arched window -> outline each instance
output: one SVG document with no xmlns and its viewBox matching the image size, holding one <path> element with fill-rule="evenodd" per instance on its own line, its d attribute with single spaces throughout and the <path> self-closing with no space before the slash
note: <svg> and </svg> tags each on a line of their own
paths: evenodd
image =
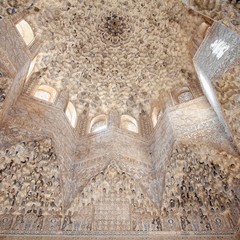
<svg viewBox="0 0 240 240">
<path fill-rule="evenodd" d="M 190 101 L 190 100 L 194 99 L 193 95 L 189 87 L 185 86 L 181 87 L 176 88 L 173 92 L 172 90 L 172 96 L 175 103 L 175 104 L 179 104 Z"/>
<path fill-rule="evenodd" d="M 74 106 L 71 102 L 69 102 L 66 109 L 65 113 L 72 126 L 73 127 L 75 128 L 77 120 L 77 114 L 76 110 Z"/>
<path fill-rule="evenodd" d="M 90 126 L 90 132 L 94 132 L 93 133 L 104 131 L 106 128 L 107 130 L 107 116 L 103 114 L 101 115 L 100 115 L 92 119 Z"/>
<path fill-rule="evenodd" d="M 49 86 L 45 85 L 40 85 L 42 86 L 38 86 L 36 90 L 34 92 L 33 96 L 39 99 L 49 102 L 53 103 L 55 101 L 57 93 L 57 91 L 53 88 Z"/>
<path fill-rule="evenodd" d="M 23 39 L 26 44 L 29 45 L 33 42 L 35 37 L 34 38 L 34 34 L 33 31 L 31 27 L 25 20 L 21 20 L 20 22 L 16 24 L 16 27 Z"/>
<path fill-rule="evenodd" d="M 178 103 L 182 103 L 187 102 L 193 99 L 193 96 L 189 88 L 187 87 L 185 87 L 184 90 L 183 90 L 179 93 L 177 97 Z"/>
<path fill-rule="evenodd" d="M 158 107 L 154 107 L 152 113 L 152 119 L 153 127 L 155 127 L 157 123 L 159 118 L 160 118 L 162 114 L 162 110 Z"/>
<path fill-rule="evenodd" d="M 128 115 L 122 115 L 121 118 L 121 128 L 124 129 L 125 129 L 132 132 L 138 133 L 138 128 L 137 121 L 132 117 Z"/>
<path fill-rule="evenodd" d="M 26 79 L 26 81 L 27 81 L 32 73 L 35 66 L 37 57 L 35 57 L 31 63 L 30 65 Z"/>
</svg>

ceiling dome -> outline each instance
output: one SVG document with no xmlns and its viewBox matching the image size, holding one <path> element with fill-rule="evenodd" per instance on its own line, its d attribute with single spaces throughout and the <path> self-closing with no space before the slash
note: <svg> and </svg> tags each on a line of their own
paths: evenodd
<svg viewBox="0 0 240 240">
<path fill-rule="evenodd" d="M 196 79 L 191 57 L 189 53 L 189 44 L 191 40 L 191 33 L 202 23 L 202 18 L 188 13 L 181 2 L 172 1 L 164 2 L 152 0 L 146 1 L 72 1 L 39 1 L 38 6 L 41 11 L 33 12 L 27 19 L 43 40 L 43 46 L 40 52 L 34 72 L 41 72 L 41 69 L 47 69 L 38 80 L 40 84 L 49 85 L 58 90 L 67 89 L 70 94 L 70 99 L 76 106 L 78 114 L 88 107 L 90 114 L 108 113 L 110 109 L 117 109 L 123 114 L 128 114 L 137 117 L 141 111 L 149 112 L 151 101 L 159 96 L 159 91 L 171 89 L 176 83 L 185 84 Z"/>
</svg>

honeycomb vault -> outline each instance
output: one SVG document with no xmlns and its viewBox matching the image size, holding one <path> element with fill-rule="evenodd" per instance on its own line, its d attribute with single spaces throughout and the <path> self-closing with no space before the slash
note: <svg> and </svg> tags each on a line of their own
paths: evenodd
<svg viewBox="0 0 240 240">
<path fill-rule="evenodd" d="M 37 62 L 34 75 L 40 83 L 52 86 L 58 90 L 67 89 L 70 94 L 70 99 L 76 106 L 79 113 L 89 108 L 91 114 L 102 113 L 108 113 L 110 109 L 115 108 L 123 114 L 129 114 L 136 117 L 143 111 L 150 112 L 150 102 L 159 96 L 159 91 L 171 89 L 177 82 L 182 84 L 197 80 L 196 78 L 191 58 L 188 49 L 188 45 L 191 40 L 191 34 L 201 22 L 202 18 L 188 13 L 181 2 L 171 1 L 166 2 L 152 1 L 98 1 L 42 1 L 38 2 L 40 11 L 30 14 L 27 19 L 44 40 Z"/>
<path fill-rule="evenodd" d="M 98 0 L 54 0 L 16 1 L 1 1 L 0 33 L 0 240 L 38 240 L 97 239 L 122 240 L 126 239 L 165 240 L 240 240 L 240 133 L 239 129 L 240 77 L 239 58 L 240 54 L 237 10 L 240 1 L 216 1 Z M 232 9 L 234 14 L 226 14 L 225 9 Z"/>
</svg>

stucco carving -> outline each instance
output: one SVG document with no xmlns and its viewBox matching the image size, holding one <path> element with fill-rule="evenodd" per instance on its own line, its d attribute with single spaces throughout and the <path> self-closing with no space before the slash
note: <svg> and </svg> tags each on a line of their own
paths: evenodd
<svg viewBox="0 0 240 240">
<path fill-rule="evenodd" d="M 45 84 L 53 86 L 58 90 L 65 89 L 69 90 L 71 100 L 77 107 L 79 114 L 86 108 L 90 108 L 90 116 L 109 112 L 111 108 L 115 108 L 122 114 L 129 114 L 136 118 L 144 110 L 149 113 L 151 99 L 157 98 L 160 89 L 168 89 L 175 84 L 176 80 L 181 83 L 197 80 L 188 50 L 188 43 L 191 39 L 191 32 L 203 21 L 200 17 L 189 15 L 180 2 L 172 1 L 160 3 L 153 1 L 128 1 L 82 1 L 74 1 L 57 3 L 54 1 L 42 2 L 40 12 L 27 17 L 32 27 L 42 36 L 44 43 L 40 52 L 41 56 L 36 65 L 35 72 L 41 72 L 45 68 L 45 72 L 39 76 L 40 84 Z"/>
<path fill-rule="evenodd" d="M 118 13 L 112 12 L 108 12 L 107 14 L 101 17 L 100 23 L 98 27 L 98 29 L 101 35 L 102 39 L 102 41 L 114 46 L 116 46 L 122 43 L 127 40 L 132 31 L 131 32 L 132 29 L 131 24 L 129 27 L 129 20 L 127 17 L 119 15 Z"/>
<path fill-rule="evenodd" d="M 216 21 L 218 21 L 224 23 L 227 27 L 231 28 L 235 31 L 240 32 L 240 14 L 239 16 L 240 10 L 240 5 L 238 0 L 220 0 L 222 1 L 215 0 L 211 1 L 211 0 L 204 1 L 198 0 L 189 0 L 191 1 L 186 1 L 187 3 L 186 4 L 198 12 Z"/>
<path fill-rule="evenodd" d="M 8 92 L 11 85 L 11 80 L 9 78 L 5 77 L 2 75 L 0 75 L 0 110 L 2 106 Z"/>
<path fill-rule="evenodd" d="M 77 215 L 82 216 L 84 211 L 88 213 L 90 220 L 88 230 L 104 231 L 109 230 L 127 231 L 131 230 L 136 231 L 161 231 L 161 225 L 158 208 L 144 192 L 141 188 L 139 183 L 125 172 L 121 170 L 113 160 L 105 170 L 90 179 L 89 183 L 84 188 L 78 195 L 70 209 L 74 216 L 77 220 Z M 91 219 L 95 219 L 92 223 Z"/>
<path fill-rule="evenodd" d="M 226 72 L 223 76 L 218 78 L 214 83 L 215 88 L 217 92 L 217 96 L 220 103 L 223 109 L 224 113 L 225 116 L 230 128 L 234 138 L 236 141 L 239 147 L 240 147 L 239 117 L 240 117 L 239 105 L 240 101 L 240 80 L 239 82 L 240 74 L 240 69 L 238 65 L 236 65 Z"/>
<path fill-rule="evenodd" d="M 30 55 L 27 47 L 21 36 L 18 33 L 16 28 L 14 24 L 8 19 L 4 19 L 0 21 L 1 34 L 0 37 L 1 45 L 0 49 L 0 53 L 2 57 L 0 61 L 0 66 L 3 66 L 3 70 L 2 68 L 1 71 L 6 71 L 6 75 L 10 77 L 15 77 L 17 73 L 26 63 L 30 62 Z"/>
<path fill-rule="evenodd" d="M 223 151 L 220 151 L 211 147 L 204 146 L 184 145 L 175 146 L 169 163 L 166 170 L 165 189 L 163 196 L 162 217 L 168 219 L 166 226 L 168 230 L 174 227 L 176 231 L 180 226 L 183 231 L 228 231 L 239 227 L 240 213 L 239 209 L 240 203 L 240 189 L 238 184 L 240 179 L 239 170 L 240 166 L 239 161 L 239 157 L 232 156 Z M 176 222 L 175 227 L 172 223 Z"/>
<path fill-rule="evenodd" d="M 22 142 L 9 148 L 4 153 L 1 149 L 2 159 L 5 158 L 1 168 L 1 185 L 11 184 L 9 188 L 3 187 L 0 191 L 9 191 L 1 195 L 2 206 L 0 217 L 0 230 L 7 230 L 13 233 L 20 232 L 31 232 L 37 234 L 48 232 L 61 231 L 66 233 L 77 232 L 115 231 L 119 232 L 124 231 L 167 231 L 222 232 L 230 232 L 238 227 L 240 215 L 239 208 L 240 203 L 239 174 L 239 158 L 218 150 L 204 146 L 184 145 L 175 146 L 166 169 L 166 176 L 163 194 L 163 202 L 160 216 L 160 209 L 145 192 L 140 181 L 135 179 L 122 170 L 114 160 L 106 168 L 90 178 L 78 194 L 69 208 L 64 210 L 61 206 L 61 192 L 57 168 L 53 166 L 56 161 L 51 145 L 51 139 L 45 139 L 40 141 Z M 41 172 L 36 170 L 42 168 Z M 44 169 L 48 169 L 47 173 Z"/>
<path fill-rule="evenodd" d="M 58 212 L 62 208 L 61 189 L 58 166 L 56 162 L 56 156 L 54 153 L 50 139 L 44 139 L 40 141 L 22 142 L 5 149 L 1 149 L 1 196 L 1 214 L 13 214 L 15 215 L 32 213 L 40 215 L 50 213 Z"/>
<path fill-rule="evenodd" d="M 0 15 L 5 17 L 10 16 L 16 14 L 21 14 L 23 11 L 31 9 L 34 5 L 35 1 L 33 0 L 1 0 L 0 3 Z M 34 10 L 37 11 L 37 9 Z"/>
<path fill-rule="evenodd" d="M 234 234 L 239 231 L 240 203 L 240 192 L 239 157 L 232 149 L 215 113 L 199 90 L 188 47 L 192 34 L 202 22 L 202 18 L 187 10 L 178 2 L 174 1 L 161 2 L 153 0 L 141 1 L 110 1 L 94 0 L 46 1 L 41 0 L 34 2 L 34 8 L 29 8 L 27 20 L 33 28 L 35 34 L 40 33 L 44 42 L 34 71 L 25 87 L 24 93 L 20 94 L 24 73 L 23 64 L 29 61 L 36 46 L 29 50 L 23 43 L 14 26 L 17 17 L 10 21 L 5 18 L 0 21 L 2 31 L 0 45 L 10 56 L 3 59 L 22 72 L 13 84 L 3 82 L 0 73 L 0 101 L 5 97 L 4 88 L 13 87 L 17 99 L 10 102 L 0 122 L 0 238 L 11 239 L 32 238 L 48 239 L 50 236 L 64 239 L 70 236 L 74 239 L 176 239 L 238 239 Z M 226 80 L 219 92 L 220 99 L 228 117 L 232 117 L 228 107 L 237 111 L 238 84 L 229 82 L 228 73 L 222 77 Z M 213 38 L 208 49 L 214 61 L 223 59 L 225 55 L 230 57 L 237 56 L 237 51 L 228 47 L 230 43 L 237 47 L 237 40 L 233 43 L 227 38 L 219 40 Z M 54 104 L 25 95 L 31 93 L 35 84 L 47 84 L 56 88 L 58 95 Z M 75 128 L 70 125 L 64 112 L 69 100 L 77 105 L 78 113 L 82 113 Z M 91 118 L 104 113 L 108 119 L 107 128 L 102 132 L 89 132 Z M 139 128 L 139 133 L 134 133 L 121 128 L 120 120 L 123 114 L 135 117 Z M 152 107 L 156 107 L 156 121 L 153 128 L 150 111 L 152 99 L 157 99 Z M 232 129 L 237 132 L 238 111 Z M 223 30 L 218 35 L 227 36 L 230 32 Z M 6 63 L 0 65 L 4 77 Z M 16 1 L 20 11 L 21 1 Z M 240 71 L 235 67 L 234 76 Z M 206 68 L 212 67 L 203 61 Z"/>
</svg>

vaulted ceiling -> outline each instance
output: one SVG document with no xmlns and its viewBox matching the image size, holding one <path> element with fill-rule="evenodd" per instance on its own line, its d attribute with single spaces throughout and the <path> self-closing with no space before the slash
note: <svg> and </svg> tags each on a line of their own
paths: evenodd
<svg viewBox="0 0 240 240">
<path fill-rule="evenodd" d="M 69 91 L 70 99 L 75 105 L 79 114 L 85 109 L 90 109 L 90 114 L 107 113 L 111 109 L 115 108 L 123 114 L 129 114 L 136 117 L 142 112 L 149 112 L 151 101 L 159 96 L 159 92 L 171 89 L 178 84 L 186 84 L 190 81 L 196 81 L 196 76 L 189 51 L 192 36 L 202 21 L 202 18 L 187 11 L 186 7 L 180 1 L 132 0 L 87 0 L 79 1 L 75 0 L 61 1 L 49 0 L 51 1 L 38 1 L 27 18 L 34 31 L 41 36 L 43 43 L 32 78 L 36 78 L 40 84 L 50 85 L 59 91 L 64 89 Z"/>
</svg>

